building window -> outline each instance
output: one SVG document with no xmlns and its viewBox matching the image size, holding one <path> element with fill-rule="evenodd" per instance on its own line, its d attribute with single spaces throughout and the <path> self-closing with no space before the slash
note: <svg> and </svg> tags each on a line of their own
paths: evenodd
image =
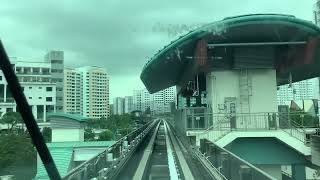
<svg viewBox="0 0 320 180">
<path fill-rule="evenodd" d="M 52 102 L 52 97 L 46 97 L 46 101 L 48 102 Z"/>
<path fill-rule="evenodd" d="M 29 97 L 29 99 L 32 99 L 32 97 Z"/>
<path fill-rule="evenodd" d="M 29 87 L 29 89 L 32 89 L 32 87 Z"/>
<path fill-rule="evenodd" d="M 42 97 L 38 97 L 38 99 L 42 99 Z"/>
<path fill-rule="evenodd" d="M 42 89 L 42 87 L 38 87 L 38 89 Z"/>
<path fill-rule="evenodd" d="M 46 91 L 52 91 L 53 88 L 51 87 L 46 87 Z"/>
</svg>

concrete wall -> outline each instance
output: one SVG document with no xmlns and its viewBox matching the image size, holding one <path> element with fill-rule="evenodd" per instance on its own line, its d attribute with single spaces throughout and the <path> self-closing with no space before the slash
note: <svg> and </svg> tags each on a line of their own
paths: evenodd
<svg viewBox="0 0 320 180">
<path fill-rule="evenodd" d="M 249 99 L 250 107 L 250 113 L 269 112 L 277 112 L 277 94 L 276 75 L 276 71 L 272 69 L 257 69 L 253 70 L 248 70 L 248 75 L 251 82 L 251 91 Z M 208 100 L 209 106 L 211 106 L 214 113 L 225 112 L 218 109 L 219 104 L 224 104 L 225 97 L 236 97 L 236 112 L 241 114 L 240 101 L 239 103 L 240 95 L 239 80 L 240 70 L 225 70 L 223 71 L 216 71 L 212 72 L 207 75 L 207 82 Z"/>
<path fill-rule="evenodd" d="M 272 69 L 252 69 L 248 71 L 248 88 L 247 94 L 248 100 L 244 102 L 240 97 L 241 92 L 240 85 L 240 81 L 241 75 L 240 70 L 231 70 L 215 71 L 207 74 L 207 94 L 208 92 L 207 100 L 209 107 L 211 107 L 213 113 L 230 113 L 230 106 L 225 102 L 229 98 L 234 99 L 235 107 L 235 113 L 237 113 L 236 128 L 268 128 L 268 118 L 266 114 L 262 115 L 261 113 L 272 112 L 277 112 L 277 94 L 276 75 L 276 71 Z M 249 118 L 248 115 L 240 117 L 239 113 L 260 113 L 260 115 L 253 117 L 253 116 Z"/>
<path fill-rule="evenodd" d="M 282 180 L 281 167 L 280 165 L 257 165 L 258 169 L 259 168 L 273 177 L 278 180 Z"/>
<path fill-rule="evenodd" d="M 262 69 L 260 70 L 249 70 L 249 76 L 251 77 L 252 81 L 252 95 L 250 98 L 250 112 L 276 112 L 278 111 L 277 104 L 277 90 L 276 75 L 276 71 L 271 69 Z"/>
<path fill-rule="evenodd" d="M 84 129 L 52 129 L 52 142 L 58 142 L 75 141 L 84 141 Z"/>
</svg>

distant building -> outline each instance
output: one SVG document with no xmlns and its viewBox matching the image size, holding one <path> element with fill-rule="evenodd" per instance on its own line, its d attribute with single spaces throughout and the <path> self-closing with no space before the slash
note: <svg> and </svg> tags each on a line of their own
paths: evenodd
<svg viewBox="0 0 320 180">
<path fill-rule="evenodd" d="M 112 115 L 114 114 L 113 110 L 114 112 L 113 108 L 114 110 L 113 105 L 113 104 L 109 104 L 109 114 Z"/>
<path fill-rule="evenodd" d="M 64 75 L 64 71 L 63 73 L 64 67 L 64 52 L 62 51 L 50 51 L 44 56 L 45 62 L 51 63 L 50 64 L 51 68 L 51 72 L 52 82 L 55 83 L 56 83 L 56 110 L 62 112 L 64 103 L 63 102 L 63 95 L 64 97 L 63 90 L 64 82 L 63 84 Z"/>
<path fill-rule="evenodd" d="M 310 79 L 298 82 L 292 83 L 291 87 L 289 84 L 280 86 L 278 88 L 277 95 L 278 105 L 284 105 L 291 101 L 292 100 L 304 100 L 319 99 L 319 79 L 317 78 L 312 78 L 314 79 Z"/>
<path fill-rule="evenodd" d="M 65 78 L 64 88 L 65 86 L 64 98 L 67 100 L 64 104 L 64 108 L 65 112 L 72 113 L 79 113 L 85 117 L 94 118 L 106 117 L 110 115 L 109 108 L 109 78 L 107 73 L 104 68 L 89 66 L 82 67 L 73 69 L 65 69 L 66 73 Z"/>
<path fill-rule="evenodd" d="M 126 96 L 124 97 L 117 97 L 113 99 L 113 114 L 117 114 L 119 115 L 127 113 L 131 113 L 132 112 L 134 108 L 133 107 L 133 97 L 131 96 Z"/>
<path fill-rule="evenodd" d="M 133 97 L 131 96 L 125 96 L 124 99 L 124 113 L 131 113 L 133 110 Z"/>
<path fill-rule="evenodd" d="M 133 93 L 133 104 L 134 110 L 137 110 L 144 111 L 149 108 L 153 114 L 158 114 L 171 112 L 171 102 L 175 102 L 176 96 L 176 91 L 175 87 L 171 87 L 164 90 L 151 94 L 145 89 L 139 90 L 134 90 Z"/>
<path fill-rule="evenodd" d="M 124 98 L 120 97 L 117 97 L 113 99 L 113 114 L 119 115 L 124 114 Z"/>
</svg>

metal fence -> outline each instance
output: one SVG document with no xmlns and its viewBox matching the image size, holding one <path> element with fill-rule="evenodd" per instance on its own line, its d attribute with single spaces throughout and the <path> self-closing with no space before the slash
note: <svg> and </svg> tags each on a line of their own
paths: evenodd
<svg viewBox="0 0 320 180">
<path fill-rule="evenodd" d="M 305 143 L 309 142 L 306 131 L 304 126 L 298 124 L 296 119 L 292 120 L 292 117 L 298 117 L 301 115 L 294 114 L 273 112 L 251 113 L 238 113 L 234 114 L 228 113 L 212 113 L 208 108 L 198 107 L 196 108 L 187 108 L 176 111 L 174 119 L 175 119 L 176 128 L 182 132 L 193 131 L 197 131 L 201 132 L 202 136 L 215 140 L 232 131 L 258 131 L 273 130 L 280 129 L 292 136 Z M 305 114 L 301 114 L 302 118 Z M 316 127 L 320 125 L 315 124 Z M 213 138 L 208 136 L 215 136 Z"/>
<path fill-rule="evenodd" d="M 129 157 L 133 154 L 136 148 L 148 133 L 155 125 L 159 121 L 153 121 L 136 130 L 124 137 L 119 140 L 114 144 L 110 147 L 94 157 L 89 160 L 84 162 L 77 167 L 70 171 L 67 175 L 62 178 L 65 180 L 71 180 L 90 179 L 94 178 L 103 179 L 108 179 L 116 176 L 120 169 L 126 162 Z"/>
<path fill-rule="evenodd" d="M 216 145 L 210 141 L 206 139 L 201 139 L 200 144 L 200 148 L 197 153 L 207 159 L 214 168 L 219 170 L 219 171 L 226 179 L 231 180 L 275 180 L 275 179 L 263 171 L 253 165 L 242 159 L 225 149 Z"/>
</svg>

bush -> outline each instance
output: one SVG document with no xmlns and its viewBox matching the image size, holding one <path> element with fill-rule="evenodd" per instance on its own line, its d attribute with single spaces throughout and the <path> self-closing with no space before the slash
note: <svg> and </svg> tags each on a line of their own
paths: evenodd
<svg viewBox="0 0 320 180">
<path fill-rule="evenodd" d="M 101 141 L 108 141 L 113 140 L 113 135 L 112 131 L 108 130 L 106 130 L 102 132 L 99 134 L 99 136 L 98 140 Z"/>
</svg>

